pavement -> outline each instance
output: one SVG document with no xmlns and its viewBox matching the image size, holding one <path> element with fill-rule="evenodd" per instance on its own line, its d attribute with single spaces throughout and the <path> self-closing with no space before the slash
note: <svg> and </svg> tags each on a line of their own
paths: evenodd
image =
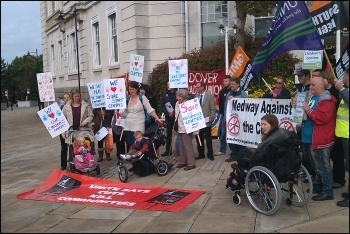
<svg viewBox="0 0 350 234">
<path fill-rule="evenodd" d="M 336 206 L 336 202 L 341 199 L 341 193 L 346 191 L 347 186 L 334 190 L 334 200 L 317 202 L 311 200 L 302 207 L 290 206 L 283 202 L 279 210 L 273 216 L 267 216 L 254 211 L 243 191 L 241 205 L 235 205 L 232 200 L 233 191 L 225 188 L 226 180 L 232 170 L 229 163 L 225 162 L 226 155 L 216 156 L 214 162 L 206 158 L 196 161 L 196 168 L 190 171 L 174 168 L 164 177 L 154 174 L 144 177 L 133 175 L 129 178 L 128 183 L 133 183 L 172 188 L 194 189 L 206 191 L 196 201 L 178 213 L 162 211 L 150 211 L 66 203 L 58 203 L 29 200 L 20 200 L 16 198 L 17 194 L 35 188 L 44 182 L 52 170 L 60 168 L 60 141 L 58 137 L 52 138 L 37 115 L 38 107 L 8 109 L 1 111 L 1 233 L 74 233 L 78 232 L 89 233 L 218 233 L 289 233 L 293 232 L 312 233 L 349 233 L 349 208 L 343 208 Z M 101 172 L 100 177 L 119 182 L 116 167 L 116 158 L 114 150 L 112 154 L 113 160 L 100 162 Z M 163 157 L 170 163 L 178 164 L 175 156 Z M 213 142 L 214 149 L 217 150 L 219 143 L 216 138 Z M 159 151 L 164 153 L 164 146 Z"/>
</svg>

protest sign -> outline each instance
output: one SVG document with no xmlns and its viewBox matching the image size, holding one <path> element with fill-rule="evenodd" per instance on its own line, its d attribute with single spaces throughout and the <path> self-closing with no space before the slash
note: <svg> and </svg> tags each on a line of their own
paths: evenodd
<svg viewBox="0 0 350 234">
<path fill-rule="evenodd" d="M 308 50 L 304 50 L 304 55 L 302 65 L 302 69 L 322 69 L 322 62 L 323 54 L 323 50 L 318 50 L 314 51 Z"/>
<path fill-rule="evenodd" d="M 179 106 L 181 113 L 182 119 L 184 123 L 186 131 L 186 133 L 191 133 L 195 131 L 197 131 L 207 126 L 206 125 L 206 124 L 198 98 L 194 98 L 194 99 L 189 100 L 180 104 Z"/>
<path fill-rule="evenodd" d="M 49 132 L 52 138 L 53 138 L 68 130 L 69 129 L 69 125 L 66 119 L 56 101 L 54 103 L 37 112 L 40 118 Z"/>
<path fill-rule="evenodd" d="M 51 72 L 47 72 L 45 73 L 38 73 L 36 74 L 37 76 L 38 90 L 41 103 L 42 102 L 46 102 L 55 101 L 55 93 L 54 91 L 52 74 Z"/>
<path fill-rule="evenodd" d="M 182 59 L 180 60 L 170 60 L 168 61 L 169 73 L 169 88 L 187 88 L 188 86 L 188 60 L 186 59 Z"/>
<path fill-rule="evenodd" d="M 306 98 L 306 92 L 298 92 L 296 95 L 296 105 L 294 114 L 293 118 L 293 122 L 298 123 L 298 124 L 302 123 L 304 113 L 303 104 L 305 102 Z"/>
<path fill-rule="evenodd" d="M 96 108 L 105 107 L 105 102 L 104 93 L 103 82 L 101 81 L 97 82 L 95 82 L 87 83 L 87 87 L 88 89 L 91 102 L 92 108 Z"/>
<path fill-rule="evenodd" d="M 279 121 L 279 127 L 287 129 L 287 130 L 296 131 L 296 123 L 293 123 L 294 110 L 289 99 L 271 99 L 249 98 L 232 98 L 228 100 L 226 112 L 226 118 L 227 136 L 226 134 L 227 143 L 231 143 L 256 148 L 261 141 L 261 118 L 267 114 L 275 114 Z"/>
<path fill-rule="evenodd" d="M 103 79 L 103 85 L 105 92 L 105 104 L 106 110 L 117 109 L 125 109 L 126 107 L 126 93 L 125 82 L 124 78 L 118 78 L 114 79 Z"/>
<path fill-rule="evenodd" d="M 131 54 L 130 57 L 129 77 L 130 82 L 131 81 L 135 81 L 139 83 L 142 83 L 143 72 L 144 66 L 144 56 L 140 55 Z"/>
</svg>

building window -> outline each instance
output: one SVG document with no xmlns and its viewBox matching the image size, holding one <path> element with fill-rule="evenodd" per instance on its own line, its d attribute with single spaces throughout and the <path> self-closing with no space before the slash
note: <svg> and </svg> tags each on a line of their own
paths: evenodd
<svg viewBox="0 0 350 234">
<path fill-rule="evenodd" d="M 54 44 L 51 44 L 50 51 L 50 71 L 52 72 L 52 76 L 55 76 L 55 55 Z"/>
<path fill-rule="evenodd" d="M 99 29 L 99 23 L 97 22 L 93 24 L 93 44 L 94 58 L 93 60 L 94 64 L 94 68 L 96 68 L 100 66 L 101 64 L 100 44 Z"/>
<path fill-rule="evenodd" d="M 67 57 L 68 65 L 68 73 L 73 73 L 77 72 L 77 57 L 76 52 L 77 54 L 76 48 L 75 33 L 72 33 L 68 35 L 67 34 L 68 52 L 68 59 Z"/>
<path fill-rule="evenodd" d="M 259 17 L 254 17 L 254 36 L 257 37 L 265 38 L 268 32 L 269 28 L 277 10 L 277 7 L 273 9 L 271 13 L 270 12 L 267 16 Z"/>
<path fill-rule="evenodd" d="M 116 13 L 114 13 L 108 16 L 109 26 L 108 24 L 109 33 L 108 31 L 110 51 L 109 56 L 109 65 L 112 66 L 118 64 L 119 60 L 118 53 L 118 39 L 117 30 L 116 17 Z"/>
<path fill-rule="evenodd" d="M 228 20 L 228 2 L 226 1 L 201 1 L 201 18 L 202 40 L 202 47 L 208 47 L 215 43 L 219 41 L 220 37 L 222 36 L 217 26 L 216 21 L 219 17 L 224 17 Z"/>
<path fill-rule="evenodd" d="M 62 41 L 58 41 L 58 73 L 59 75 L 63 75 L 63 48 Z"/>
</svg>

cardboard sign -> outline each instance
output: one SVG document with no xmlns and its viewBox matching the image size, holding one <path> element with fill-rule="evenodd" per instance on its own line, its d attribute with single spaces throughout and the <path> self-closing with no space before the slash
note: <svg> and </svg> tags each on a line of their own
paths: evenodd
<svg viewBox="0 0 350 234">
<path fill-rule="evenodd" d="M 206 122 L 202 112 L 202 109 L 199 102 L 198 98 L 194 98 L 194 99 L 189 100 L 180 104 L 179 106 L 181 113 L 182 119 L 184 123 L 186 131 L 186 133 L 189 133 L 194 132 L 206 127 Z"/>
<path fill-rule="evenodd" d="M 103 81 L 98 81 L 100 82 L 95 82 L 87 83 L 87 87 L 89 92 L 90 100 L 91 100 L 92 108 L 98 108 L 105 107 L 105 98 L 103 85 Z"/>
<path fill-rule="evenodd" d="M 54 103 L 37 112 L 40 118 L 44 124 L 51 136 L 53 138 L 68 130 L 69 129 L 69 125 L 66 119 L 56 101 Z"/>
<path fill-rule="evenodd" d="M 55 101 L 55 93 L 54 91 L 52 74 L 51 72 L 47 72 L 45 73 L 37 73 L 37 77 L 38 89 L 40 100 L 42 102 L 46 102 Z"/>
<path fill-rule="evenodd" d="M 142 83 L 143 72 L 144 66 L 144 56 L 140 55 L 131 54 L 130 56 L 129 79 L 131 81 L 135 81 L 139 83 Z"/>
<path fill-rule="evenodd" d="M 186 59 L 183 59 L 179 60 L 170 60 L 168 61 L 169 71 L 169 87 L 172 88 L 187 88 L 188 86 L 188 60 Z"/>
<path fill-rule="evenodd" d="M 126 103 L 126 93 L 125 82 L 124 78 L 118 78 L 114 79 L 103 79 L 103 83 L 105 96 L 105 104 L 106 110 L 123 109 L 127 108 Z"/>
</svg>

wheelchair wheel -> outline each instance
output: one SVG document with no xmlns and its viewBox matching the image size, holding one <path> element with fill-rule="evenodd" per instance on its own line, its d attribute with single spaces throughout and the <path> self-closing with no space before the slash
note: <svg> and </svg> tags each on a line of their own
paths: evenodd
<svg viewBox="0 0 350 234">
<path fill-rule="evenodd" d="M 128 170 L 125 166 L 121 165 L 119 165 L 118 168 L 118 175 L 121 182 L 126 183 L 129 177 L 128 174 Z"/>
<path fill-rule="evenodd" d="M 241 202 L 241 198 L 239 194 L 235 193 L 232 197 L 233 201 L 236 205 L 239 205 Z"/>
<path fill-rule="evenodd" d="M 309 173 L 306 168 L 302 165 L 301 166 L 299 172 L 295 175 L 292 181 L 288 181 L 285 183 L 281 183 L 282 197 L 287 200 L 286 201 L 288 205 L 302 206 L 306 204 L 311 198 L 313 190 L 313 186 L 312 179 Z M 308 183 L 303 183 L 304 178 L 308 180 Z"/>
<path fill-rule="evenodd" d="M 280 185 L 275 175 L 268 169 L 264 167 L 260 166 L 255 166 L 248 171 L 245 181 L 245 190 L 249 201 L 255 210 L 263 214 L 268 215 L 273 215 L 279 208 L 281 204 L 282 200 L 282 194 Z"/>
<path fill-rule="evenodd" d="M 160 161 L 156 164 L 156 171 L 159 176 L 164 176 L 168 173 L 169 167 L 168 163 L 162 160 L 158 160 Z"/>
</svg>

